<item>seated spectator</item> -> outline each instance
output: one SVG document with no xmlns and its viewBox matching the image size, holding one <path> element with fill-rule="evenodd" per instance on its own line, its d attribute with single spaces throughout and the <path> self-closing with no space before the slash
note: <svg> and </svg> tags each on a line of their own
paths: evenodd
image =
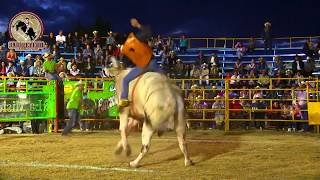
<svg viewBox="0 0 320 180">
<path fill-rule="evenodd" d="M 46 44 L 47 44 L 50 46 L 48 47 L 52 49 L 54 44 L 55 46 L 56 44 L 56 38 L 54 36 L 53 32 L 51 32 L 50 31 L 49 36 L 46 40 Z"/>
<path fill-rule="evenodd" d="M 192 67 L 190 72 L 191 78 L 195 79 L 199 79 L 201 71 L 201 69 L 197 66 L 193 64 L 192 63 Z"/>
<path fill-rule="evenodd" d="M 172 50 L 169 54 L 168 61 L 168 66 L 171 70 L 173 68 L 176 63 L 176 62 L 178 58 L 175 52 L 173 51 Z"/>
<path fill-rule="evenodd" d="M 112 31 L 108 32 L 108 35 L 106 39 L 106 46 L 107 48 L 110 44 L 111 46 L 115 45 L 115 39 L 114 39 Z"/>
<path fill-rule="evenodd" d="M 80 76 L 80 70 L 78 69 L 76 64 L 72 65 L 72 68 L 70 70 L 70 75 L 72 79 L 75 79 Z"/>
<path fill-rule="evenodd" d="M 71 38 L 73 38 L 72 43 L 73 48 L 75 51 L 79 49 L 81 46 L 81 39 L 78 34 L 78 32 L 74 32 L 74 36 Z"/>
<path fill-rule="evenodd" d="M 7 67 L 5 62 L 3 61 L 1 62 L 0 71 L 0 75 L 2 76 L 6 76 L 7 72 Z"/>
<path fill-rule="evenodd" d="M 241 59 L 237 59 L 237 60 L 234 65 L 234 70 L 238 71 L 240 75 L 243 75 L 244 74 L 244 70 L 243 65 L 241 62 Z"/>
<path fill-rule="evenodd" d="M 94 70 L 95 66 L 92 60 L 91 56 L 88 56 L 88 57 L 84 62 L 83 70 L 85 74 L 85 77 L 93 77 Z"/>
<path fill-rule="evenodd" d="M 60 50 L 58 46 L 57 45 L 53 45 L 52 52 L 52 54 L 51 55 L 55 62 L 56 61 L 57 61 L 60 56 Z"/>
<path fill-rule="evenodd" d="M 76 60 L 74 58 L 70 58 L 72 59 L 67 63 L 67 72 L 69 72 L 72 67 L 72 65 L 76 64 Z"/>
<path fill-rule="evenodd" d="M 277 88 L 275 89 L 281 88 L 285 88 L 286 84 L 285 86 L 285 81 L 283 80 L 284 76 L 283 78 L 281 74 L 279 71 L 276 71 L 274 78 L 275 78 L 273 81 L 273 88 Z"/>
<path fill-rule="evenodd" d="M 16 73 L 18 76 L 22 76 L 25 77 L 29 76 L 29 70 L 25 62 L 25 60 L 20 60 L 20 65 L 18 65 L 16 69 Z"/>
<path fill-rule="evenodd" d="M 73 44 L 73 38 L 71 33 L 67 33 L 69 34 L 67 35 L 65 44 L 66 46 L 65 52 L 66 52 L 70 53 L 74 51 Z"/>
<path fill-rule="evenodd" d="M 293 79 L 294 77 L 295 84 L 294 82 L 294 87 L 300 87 L 302 82 L 303 84 L 305 82 L 304 77 L 300 71 L 299 71 L 294 75 Z"/>
<path fill-rule="evenodd" d="M 161 60 L 161 64 L 168 64 L 168 59 L 170 51 L 168 47 L 167 46 L 163 46 L 165 47 L 159 52 L 159 55 Z"/>
<path fill-rule="evenodd" d="M 104 58 L 103 57 L 103 51 L 100 45 L 101 44 L 97 44 L 95 49 L 94 50 L 94 57 L 96 61 L 96 64 L 101 65 L 105 65 L 103 62 Z"/>
<path fill-rule="evenodd" d="M 35 61 L 33 71 L 33 76 L 39 77 L 43 77 L 44 76 L 44 72 L 43 70 L 42 61 L 39 59 Z"/>
<path fill-rule="evenodd" d="M 209 77 L 212 78 L 219 78 L 221 73 L 220 72 L 220 71 L 216 64 L 214 64 L 211 68 L 209 73 Z"/>
<path fill-rule="evenodd" d="M 61 72 L 67 72 L 67 64 L 64 58 L 65 57 L 60 57 L 59 61 L 56 65 L 55 70 L 56 68 L 56 73 L 59 74 Z"/>
<path fill-rule="evenodd" d="M 50 53 L 51 51 L 49 44 L 45 43 L 45 46 L 41 51 L 42 54 L 46 53 Z"/>
<path fill-rule="evenodd" d="M 183 77 L 185 73 L 184 65 L 182 61 L 180 60 L 182 59 L 178 59 L 177 62 L 176 67 L 175 65 L 176 78 L 183 78 Z"/>
<path fill-rule="evenodd" d="M 249 65 L 248 63 L 248 68 L 247 68 L 249 72 L 252 71 L 254 71 L 255 75 L 257 72 L 257 65 L 255 59 L 251 59 L 251 61 Z"/>
<path fill-rule="evenodd" d="M 240 59 L 245 55 L 247 50 L 246 47 L 245 48 L 241 42 L 237 42 L 235 46 L 235 47 L 237 51 L 237 55 L 238 59 Z"/>
<path fill-rule="evenodd" d="M 257 77 L 255 73 L 257 71 L 251 70 L 248 77 L 250 80 L 248 82 L 248 86 L 251 88 L 253 88 L 257 86 L 257 81 L 253 79 L 256 79 Z"/>
<path fill-rule="evenodd" d="M 242 113 L 241 113 L 243 108 L 242 107 L 239 100 L 232 99 L 229 103 L 230 114 L 230 118 L 233 119 L 237 119 L 242 118 Z"/>
<path fill-rule="evenodd" d="M 281 61 L 281 57 L 279 56 L 275 56 L 274 59 L 275 60 L 274 67 L 274 71 L 278 71 L 281 75 L 284 75 L 285 73 L 285 67 L 283 63 Z"/>
<path fill-rule="evenodd" d="M 81 40 L 81 46 L 84 48 L 88 47 L 86 46 L 89 45 L 90 47 L 91 43 L 91 42 L 89 38 L 87 33 L 85 33 Z"/>
<path fill-rule="evenodd" d="M 219 66 L 219 62 L 218 55 L 214 53 L 211 57 L 209 65 L 209 69 L 210 68 L 215 65 L 219 68 L 220 64 Z"/>
<path fill-rule="evenodd" d="M 235 70 L 233 75 L 231 76 L 230 83 L 230 88 L 238 88 L 240 85 L 240 80 L 241 76 L 239 75 L 238 71 Z"/>
<path fill-rule="evenodd" d="M 264 69 L 268 74 L 268 66 L 264 58 L 262 57 L 260 57 L 259 60 L 259 64 L 257 66 L 257 70 L 260 75 Z"/>
<path fill-rule="evenodd" d="M 7 75 L 8 78 L 7 83 L 8 91 L 11 92 L 16 92 L 15 78 L 14 80 L 13 78 L 15 77 L 15 73 L 11 71 L 12 72 L 8 72 Z"/>
<path fill-rule="evenodd" d="M 63 34 L 63 32 L 64 31 L 60 30 L 58 35 L 56 37 L 56 41 L 57 45 L 59 48 L 63 47 L 64 49 L 65 46 L 66 38 Z"/>
<path fill-rule="evenodd" d="M 93 36 L 91 44 L 92 44 L 93 48 L 98 47 L 96 46 L 102 42 L 100 42 L 101 40 L 99 34 L 99 32 L 95 30 L 94 32 L 93 30 Z"/>
<path fill-rule="evenodd" d="M 8 53 L 7 51 L 6 58 L 8 62 L 13 62 L 14 64 L 17 58 L 17 55 L 15 51 L 13 50 L 15 49 L 10 49 Z"/>
<path fill-rule="evenodd" d="M 205 56 L 202 52 L 201 50 L 198 55 L 198 60 L 196 61 L 196 65 L 202 65 L 203 63 L 207 63 L 207 60 Z"/>
<path fill-rule="evenodd" d="M 85 59 L 86 60 L 90 55 L 90 57 L 94 57 L 94 55 L 93 51 L 90 47 L 90 45 L 86 45 L 86 49 L 84 49 L 82 53 L 83 59 Z"/>
<path fill-rule="evenodd" d="M 292 64 L 292 70 L 295 75 L 298 71 L 302 72 L 303 75 L 304 73 L 304 64 L 300 56 L 296 55 L 294 59 L 294 62 Z"/>
<path fill-rule="evenodd" d="M 6 51 L 3 47 L 4 46 L 0 45 L 0 61 L 6 61 L 6 56 L 7 52 Z"/>
<path fill-rule="evenodd" d="M 185 37 L 184 34 L 182 37 L 181 35 L 180 42 L 180 52 L 182 53 L 186 53 L 186 52 L 188 45 L 188 41 Z"/>
<path fill-rule="evenodd" d="M 208 65 L 205 63 L 203 63 L 201 67 L 200 74 L 200 80 L 199 82 L 201 86 L 204 79 L 205 81 L 206 79 L 206 85 L 209 85 L 209 72 Z"/>
<path fill-rule="evenodd" d="M 7 70 L 6 74 L 8 75 L 8 73 L 12 72 L 14 75 L 16 72 L 16 67 L 15 67 L 13 62 L 11 61 L 9 61 L 8 64 Z"/>
<path fill-rule="evenodd" d="M 259 75 L 258 82 L 259 85 L 264 88 L 270 88 L 268 87 L 270 83 L 270 78 L 267 73 L 267 70 L 262 70 L 262 73 Z"/>
</svg>

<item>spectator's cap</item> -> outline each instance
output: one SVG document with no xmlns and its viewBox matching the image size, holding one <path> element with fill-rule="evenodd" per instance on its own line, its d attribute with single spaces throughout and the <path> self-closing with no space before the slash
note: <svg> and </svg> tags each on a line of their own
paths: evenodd
<svg viewBox="0 0 320 180">
<path fill-rule="evenodd" d="M 181 59 L 177 59 L 177 62 L 181 62 Z"/>
<path fill-rule="evenodd" d="M 213 99 L 219 99 L 223 97 L 219 95 L 218 95 Z"/>
<path fill-rule="evenodd" d="M 18 62 L 23 63 L 26 61 L 24 59 L 19 59 L 21 60 Z"/>
<path fill-rule="evenodd" d="M 271 23 L 267 21 L 267 22 L 264 23 L 264 26 L 267 27 L 271 27 Z"/>
<path fill-rule="evenodd" d="M 82 80 L 78 81 L 80 82 L 75 83 L 75 87 L 84 86 L 84 84 Z"/>
<path fill-rule="evenodd" d="M 307 56 L 306 60 L 307 58 L 307 60 L 311 60 L 311 57 Z"/>
<path fill-rule="evenodd" d="M 51 53 L 45 53 L 43 56 L 44 60 L 46 58 L 50 58 L 52 56 Z"/>
<path fill-rule="evenodd" d="M 32 55 L 31 54 L 27 54 L 25 58 L 32 57 Z"/>
<path fill-rule="evenodd" d="M 195 98 L 198 99 L 202 99 L 202 97 L 203 96 L 199 95 Z"/>
<path fill-rule="evenodd" d="M 66 59 L 64 57 L 60 57 L 59 60 L 61 61 Z"/>
<path fill-rule="evenodd" d="M 260 86 L 256 86 L 255 89 L 260 89 Z"/>
<path fill-rule="evenodd" d="M 99 32 L 95 30 L 94 29 L 93 34 L 97 34 Z"/>
<path fill-rule="evenodd" d="M 212 89 L 216 89 L 216 86 L 212 86 Z"/>
<path fill-rule="evenodd" d="M 113 33 L 114 32 L 110 31 L 109 30 L 108 35 L 112 35 Z"/>
<path fill-rule="evenodd" d="M 307 84 L 307 82 L 305 81 L 301 81 L 300 83 L 300 87 L 306 86 Z"/>
</svg>

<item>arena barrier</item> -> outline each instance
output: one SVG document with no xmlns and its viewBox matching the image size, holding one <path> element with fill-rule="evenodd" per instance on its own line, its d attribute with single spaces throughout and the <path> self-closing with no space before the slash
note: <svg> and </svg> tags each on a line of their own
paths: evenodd
<svg viewBox="0 0 320 180">
<path fill-rule="evenodd" d="M 315 125 L 317 132 L 319 132 L 320 116 L 319 79 L 292 78 L 259 78 L 255 79 L 237 79 L 237 85 L 229 79 L 171 79 L 184 91 L 186 110 L 188 114 L 188 124 L 196 122 L 203 123 L 205 122 L 214 124 L 217 120 L 217 114 L 221 117 L 224 124 L 224 129 L 227 133 L 233 123 L 263 123 L 268 122 L 270 126 L 273 122 L 281 123 L 309 123 L 309 125 Z M 13 78 L 3 77 L 0 81 L 0 122 L 33 120 L 37 119 L 42 120 L 47 120 L 58 119 L 57 114 L 57 83 L 54 81 L 49 81 L 33 77 L 31 78 Z M 109 78 L 80 78 L 85 84 L 85 103 L 81 110 L 82 120 L 118 120 L 118 111 L 115 96 L 114 82 Z M 299 101 L 306 101 L 309 106 L 298 109 L 289 109 L 285 118 L 282 114 L 285 110 L 274 107 L 275 102 L 289 104 L 296 103 Z M 66 104 L 72 91 L 73 85 L 76 81 L 64 81 L 64 105 Z M 212 108 L 212 104 L 217 101 L 222 101 L 225 105 L 220 108 Z M 258 84 L 251 88 L 243 88 L 240 84 L 248 84 L 254 82 Z M 297 97 L 297 91 L 302 91 L 306 93 L 306 98 Z M 264 105 L 262 108 L 255 105 L 256 101 L 262 101 Z M 293 86 L 289 86 L 277 87 L 284 84 L 292 81 Z M 261 91 L 261 98 L 253 97 L 257 91 Z M 236 108 L 233 103 L 242 103 L 241 108 Z M 310 116 L 312 121 L 308 121 L 308 116 Z M 257 83 L 262 81 L 265 85 Z M 229 93 L 229 97 L 224 95 Z M 202 84 L 197 86 L 194 84 Z"/>
<path fill-rule="evenodd" d="M 56 119 L 56 81 L 51 81 L 38 79 L 10 78 L 5 78 L 3 77 L 0 81 L 0 122 L 24 121 L 29 120 L 41 120 Z"/>
</svg>

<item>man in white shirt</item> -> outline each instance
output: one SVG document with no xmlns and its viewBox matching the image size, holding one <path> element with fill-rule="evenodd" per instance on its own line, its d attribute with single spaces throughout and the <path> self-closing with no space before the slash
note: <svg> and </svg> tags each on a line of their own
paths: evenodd
<svg viewBox="0 0 320 180">
<path fill-rule="evenodd" d="M 66 43 L 66 38 L 63 34 L 63 32 L 64 31 L 60 30 L 58 35 L 56 37 L 56 41 L 58 46 L 64 45 L 62 46 L 64 46 L 65 41 Z"/>
</svg>

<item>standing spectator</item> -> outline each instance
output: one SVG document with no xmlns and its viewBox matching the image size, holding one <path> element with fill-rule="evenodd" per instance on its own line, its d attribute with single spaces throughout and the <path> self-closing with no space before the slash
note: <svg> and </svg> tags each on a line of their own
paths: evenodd
<svg viewBox="0 0 320 180">
<path fill-rule="evenodd" d="M 101 44 L 97 44 L 95 49 L 94 50 L 94 55 L 96 62 L 96 64 L 103 65 L 104 65 L 103 62 L 103 58 L 104 60 L 103 55 L 103 51 L 100 45 Z"/>
<path fill-rule="evenodd" d="M 49 36 L 46 41 L 46 42 L 52 50 L 54 44 L 55 46 L 56 44 L 56 38 L 54 36 L 53 32 L 51 32 L 50 31 Z"/>
<path fill-rule="evenodd" d="M 184 35 L 182 37 L 181 35 L 180 44 L 180 52 L 182 53 L 186 53 L 186 51 L 188 47 L 188 41 Z"/>
<path fill-rule="evenodd" d="M 108 45 L 107 47 L 105 60 L 104 65 L 105 66 L 107 67 L 111 62 L 110 58 L 114 55 L 114 47 L 112 45 Z"/>
<path fill-rule="evenodd" d="M 6 76 L 7 71 L 7 67 L 5 62 L 3 61 L 1 61 L 0 71 L 0 75 L 2 76 Z"/>
<path fill-rule="evenodd" d="M 57 45 L 53 45 L 52 52 L 52 56 L 55 61 L 60 57 L 60 51 L 58 46 Z"/>
<path fill-rule="evenodd" d="M 63 32 L 64 31 L 60 30 L 58 35 L 56 37 L 56 42 L 59 48 L 64 48 L 65 46 L 66 38 L 63 34 Z"/>
<path fill-rule="evenodd" d="M 17 55 L 15 51 L 13 50 L 15 49 L 10 49 L 8 53 L 7 51 L 6 57 L 8 62 L 13 62 L 14 64 L 17 58 Z"/>
<path fill-rule="evenodd" d="M 76 123 L 80 123 L 80 113 L 79 111 L 81 107 L 83 94 L 84 86 L 85 85 L 81 82 L 83 81 L 80 81 L 74 85 L 76 86 L 72 92 L 69 102 L 68 101 L 67 106 L 68 114 L 70 119 L 67 124 L 62 133 L 62 135 L 67 135 L 75 125 Z"/>
<path fill-rule="evenodd" d="M 296 55 L 294 59 L 294 61 L 292 65 L 292 69 L 294 74 L 295 74 L 299 71 L 302 72 L 303 75 L 304 68 L 304 64 L 300 56 Z"/>
<path fill-rule="evenodd" d="M 293 111 L 293 107 L 292 106 L 289 102 L 290 101 L 285 101 L 281 107 L 281 116 L 283 120 L 292 120 Z M 295 124 L 291 123 L 288 123 L 288 132 L 291 132 L 292 130 L 295 131 L 296 129 Z"/>
<path fill-rule="evenodd" d="M 267 54 L 267 50 L 269 47 L 269 51 L 272 52 L 272 37 L 271 28 L 271 24 L 270 22 L 266 22 L 264 25 L 264 30 L 262 36 L 262 37 L 264 41 L 264 46 L 265 54 Z"/>
</svg>

